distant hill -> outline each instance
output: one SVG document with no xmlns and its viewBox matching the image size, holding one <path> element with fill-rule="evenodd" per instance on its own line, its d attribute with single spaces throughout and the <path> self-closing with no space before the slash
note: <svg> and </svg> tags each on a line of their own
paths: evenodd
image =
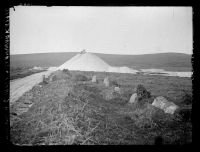
<svg viewBox="0 0 200 152">
<path fill-rule="evenodd" d="M 98 56 L 104 60 L 104 61 L 113 66 L 126 66 L 137 69 L 140 68 L 162 68 L 166 70 L 177 71 L 190 71 L 192 68 L 191 59 L 191 55 L 184 54 L 180 53 L 160 53 L 156 54 L 134 55 L 122 55 L 106 54 L 94 53 Z M 68 52 L 66 53 L 43 53 L 31 54 L 15 55 L 11 55 L 10 58 L 10 64 L 11 68 L 21 67 L 25 66 L 29 67 L 38 66 L 43 66 L 41 67 L 48 66 L 58 66 L 62 64 L 68 60 L 72 57 L 78 53 L 76 52 Z"/>
</svg>

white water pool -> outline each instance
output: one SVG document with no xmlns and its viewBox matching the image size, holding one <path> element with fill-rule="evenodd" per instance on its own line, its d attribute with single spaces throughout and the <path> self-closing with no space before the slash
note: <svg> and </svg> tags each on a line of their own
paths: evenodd
<svg viewBox="0 0 200 152">
<path fill-rule="evenodd" d="M 171 76 L 186 77 L 191 77 L 192 75 L 192 71 L 179 72 L 177 71 L 178 72 L 174 71 L 176 72 L 172 71 L 166 71 L 163 69 L 140 69 L 142 73 L 143 71 L 145 75 L 146 74 L 151 75 L 156 75 Z"/>
</svg>

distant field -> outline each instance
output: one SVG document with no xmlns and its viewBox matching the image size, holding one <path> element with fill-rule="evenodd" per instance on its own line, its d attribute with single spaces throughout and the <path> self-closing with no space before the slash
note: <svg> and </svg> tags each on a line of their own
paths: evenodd
<svg viewBox="0 0 200 152">
<path fill-rule="evenodd" d="M 39 72 L 46 71 L 44 70 L 29 70 L 29 67 L 20 67 L 22 68 L 19 67 L 17 68 L 11 68 L 10 71 L 10 80 L 12 80 L 25 77 Z"/>
<path fill-rule="evenodd" d="M 106 62 L 112 66 L 127 66 L 131 68 L 137 69 L 144 68 L 161 68 L 168 71 L 191 71 L 192 69 L 191 59 L 191 55 L 184 54 L 178 53 L 163 53 L 157 54 L 135 55 L 122 55 L 102 54 L 98 54 L 100 53 L 96 54 L 96 55 L 103 59 Z M 28 66 L 30 67 L 37 66 L 47 67 L 52 66 L 58 66 L 62 64 L 68 60 L 72 57 L 78 53 L 73 52 L 69 52 L 67 53 L 42 53 L 38 54 L 16 55 L 11 55 L 10 58 L 10 65 L 12 68 Z"/>
</svg>

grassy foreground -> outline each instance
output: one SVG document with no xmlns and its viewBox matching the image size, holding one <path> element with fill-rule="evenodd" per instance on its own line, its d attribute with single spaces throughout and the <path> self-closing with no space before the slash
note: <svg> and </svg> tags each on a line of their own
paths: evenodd
<svg viewBox="0 0 200 152">
<path fill-rule="evenodd" d="M 11 143 L 19 145 L 66 145 L 70 144 L 97 145 L 101 145 L 132 144 L 136 145 L 141 144 L 146 144 L 150 145 L 162 142 L 162 144 L 190 144 L 192 141 L 192 126 L 191 119 L 184 119 L 178 114 L 165 114 L 163 111 L 152 106 L 151 103 L 156 96 L 163 96 L 177 104 L 182 108 L 192 108 L 192 104 L 186 105 L 184 100 L 191 100 L 192 92 L 192 84 L 191 79 L 187 78 L 156 76 L 109 73 L 82 72 L 76 71 L 65 72 L 61 71 L 56 71 L 52 82 L 42 83 L 26 93 L 10 107 L 10 121 L 11 125 L 10 130 Z M 128 103 L 130 96 L 135 92 L 134 88 L 141 83 L 150 92 L 152 96 L 149 101 L 141 105 L 132 104 Z M 103 80 L 106 75 L 110 78 L 110 87 L 103 86 Z M 120 86 L 122 92 L 118 93 L 113 91 L 116 84 Z M 98 82 L 93 84 L 91 81 L 93 73 L 97 76 Z"/>
</svg>

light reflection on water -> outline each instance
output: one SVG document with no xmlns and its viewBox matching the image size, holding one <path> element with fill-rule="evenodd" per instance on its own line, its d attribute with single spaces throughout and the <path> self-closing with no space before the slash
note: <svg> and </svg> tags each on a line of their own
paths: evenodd
<svg viewBox="0 0 200 152">
<path fill-rule="evenodd" d="M 143 71 L 145 75 L 146 74 L 151 75 L 156 75 L 171 76 L 186 77 L 191 77 L 192 76 L 192 72 L 191 71 L 183 72 L 166 71 L 163 69 L 140 69 L 142 73 Z"/>
</svg>

